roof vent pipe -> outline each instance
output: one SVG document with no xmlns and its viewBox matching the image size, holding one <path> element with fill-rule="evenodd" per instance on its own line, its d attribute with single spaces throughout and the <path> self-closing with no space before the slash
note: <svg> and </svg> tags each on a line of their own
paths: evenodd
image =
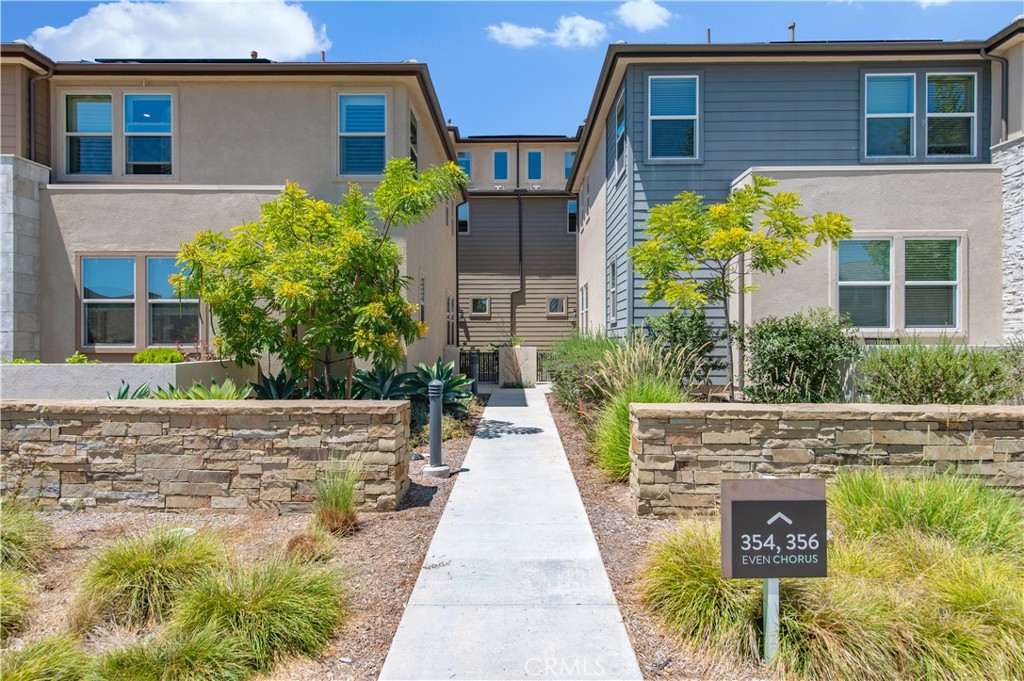
<svg viewBox="0 0 1024 681">
<path fill-rule="evenodd" d="M 321 50 L 320 57 L 321 64 L 325 62 L 325 50 Z"/>
<path fill-rule="evenodd" d="M 707 44 L 711 44 L 711 29 L 710 27 L 706 29 L 706 40 Z"/>
<path fill-rule="evenodd" d="M 796 23 L 792 22 L 788 25 L 789 35 L 789 42 L 795 42 L 795 33 Z"/>
<path fill-rule="evenodd" d="M 254 60 L 258 58 L 258 53 L 256 50 L 252 50 L 250 54 L 250 58 Z"/>
</svg>

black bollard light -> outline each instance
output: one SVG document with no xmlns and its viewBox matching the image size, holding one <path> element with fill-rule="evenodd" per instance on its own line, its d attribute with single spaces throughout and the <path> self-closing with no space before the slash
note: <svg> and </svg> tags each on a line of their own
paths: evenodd
<svg viewBox="0 0 1024 681">
<path fill-rule="evenodd" d="M 429 406 L 429 427 L 430 441 L 429 464 L 424 467 L 424 474 L 433 477 L 446 478 L 450 476 L 450 468 L 442 462 L 441 436 L 442 420 L 442 396 L 444 384 L 439 379 L 434 379 L 428 384 Z"/>
</svg>

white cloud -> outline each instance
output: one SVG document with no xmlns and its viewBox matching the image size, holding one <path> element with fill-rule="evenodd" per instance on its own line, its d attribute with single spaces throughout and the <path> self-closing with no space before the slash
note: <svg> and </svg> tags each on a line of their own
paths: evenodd
<svg viewBox="0 0 1024 681">
<path fill-rule="evenodd" d="M 607 35 L 607 29 L 604 23 L 578 15 L 560 17 L 555 28 L 551 31 L 538 27 L 528 27 L 506 22 L 486 27 L 489 37 L 498 43 L 518 48 L 532 47 L 541 44 L 551 44 L 561 47 L 589 47 L 603 42 Z"/>
<path fill-rule="evenodd" d="M 659 5 L 653 0 L 629 0 L 617 8 L 616 13 L 619 19 L 626 25 L 640 32 L 646 32 L 666 25 L 673 15 L 669 10 Z"/>
<path fill-rule="evenodd" d="M 277 60 L 294 60 L 329 48 L 331 44 L 323 24 L 318 29 L 301 6 L 285 4 L 284 0 L 244 1 L 133 2 L 123 0 L 94 6 L 88 13 L 61 27 L 44 26 L 33 31 L 27 41 L 48 56 L 60 60 L 91 59 L 101 57 L 128 58 L 247 58 L 253 49 L 261 56 Z"/>
<path fill-rule="evenodd" d="M 948 4 L 953 0 L 918 0 L 918 3 L 921 7 L 926 8 L 933 6 L 939 6 Z"/>
<path fill-rule="evenodd" d="M 531 47 L 545 40 L 548 34 L 545 30 L 537 27 L 526 27 L 503 21 L 500 25 L 491 25 L 486 27 L 490 38 L 498 43 L 518 48 Z"/>
</svg>

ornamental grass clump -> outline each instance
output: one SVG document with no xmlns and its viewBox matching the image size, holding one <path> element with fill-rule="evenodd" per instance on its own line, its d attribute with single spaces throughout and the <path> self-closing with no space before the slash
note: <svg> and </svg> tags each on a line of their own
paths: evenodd
<svg viewBox="0 0 1024 681">
<path fill-rule="evenodd" d="M 165 620 L 181 594 L 212 573 L 222 569 L 226 563 L 219 539 L 210 531 L 185 528 L 162 528 L 149 533 L 126 537 L 103 550 L 85 568 L 76 605 L 76 625 L 85 629 L 100 620 L 128 627 L 138 627 Z"/>
<path fill-rule="evenodd" d="M 56 634 L 32 641 L 18 649 L 5 652 L 0 658 L 0 678 L 4 681 L 81 681 L 86 678 L 90 671 L 91 663 L 89 656 L 71 639 L 63 635 Z"/>
<path fill-rule="evenodd" d="M 4 641 L 24 627 L 31 602 L 27 580 L 22 572 L 8 568 L 0 568 L 0 642 Z"/>
<path fill-rule="evenodd" d="M 581 416 L 581 407 L 591 406 L 590 401 L 592 397 L 587 391 L 587 378 L 593 370 L 594 365 L 604 357 L 606 352 L 617 347 L 620 341 L 616 338 L 599 333 L 591 333 L 574 331 L 571 335 L 555 343 L 551 352 L 545 355 L 545 369 L 551 375 L 553 397 L 563 409 L 577 416 Z"/>
<path fill-rule="evenodd" d="M 343 595 L 340 577 L 328 567 L 286 560 L 282 561 L 264 561 L 210 574 L 199 584 L 183 596 L 171 626 L 173 631 L 181 635 L 209 628 L 225 638 L 236 637 L 244 643 L 249 666 L 258 671 L 269 671 L 277 661 L 293 656 L 315 656 L 325 649 L 344 616 Z"/>
<path fill-rule="evenodd" d="M 596 463 L 612 481 L 624 481 L 630 477 L 630 403 L 672 403 L 684 400 L 683 394 L 676 381 L 650 376 L 639 376 L 626 384 L 606 402 L 597 416 L 590 434 L 592 453 Z"/>
<path fill-rule="evenodd" d="M 18 570 L 35 570 L 40 568 L 49 550 L 52 538 L 52 528 L 35 510 L 21 501 L 3 500 L 0 504 L 0 567 Z"/>
<path fill-rule="evenodd" d="M 345 534 L 354 530 L 358 522 L 356 488 L 362 480 L 363 464 L 358 461 L 350 461 L 344 467 L 336 466 L 329 467 L 318 473 L 313 485 L 316 496 L 314 503 L 314 522 L 334 534 Z"/>
<path fill-rule="evenodd" d="M 626 390 L 640 377 L 648 378 L 676 386 L 679 393 L 688 396 L 700 385 L 706 381 L 709 372 L 705 363 L 703 348 L 669 344 L 659 337 L 635 336 L 606 351 L 585 379 L 583 393 L 594 403 L 603 404 Z"/>
<path fill-rule="evenodd" d="M 212 629 L 204 629 L 193 633 L 181 634 L 136 644 L 107 653 L 98 660 L 94 674 L 89 681 L 239 681 L 250 676 L 252 672 L 249 662 L 248 649 L 243 640 Z"/>
<path fill-rule="evenodd" d="M 292 536 L 287 543 L 286 552 L 289 557 L 302 562 L 323 562 L 330 559 L 338 543 L 334 536 L 321 524 L 315 521 L 310 524 L 309 529 Z"/>
</svg>

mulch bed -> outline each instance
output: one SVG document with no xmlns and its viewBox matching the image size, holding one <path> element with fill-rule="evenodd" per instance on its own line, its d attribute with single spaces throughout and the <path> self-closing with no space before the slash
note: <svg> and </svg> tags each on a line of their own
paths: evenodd
<svg viewBox="0 0 1024 681">
<path fill-rule="evenodd" d="M 694 652 L 677 639 L 654 618 L 641 601 L 640 582 L 647 546 L 674 525 L 672 520 L 638 515 L 631 504 L 628 483 L 610 483 L 593 463 L 588 451 L 586 437 L 573 417 L 559 407 L 549 394 L 548 402 L 593 529 L 622 615 L 644 676 L 648 679 L 697 680 L 770 679 L 775 678 L 761 669 L 714 660 Z"/>
<path fill-rule="evenodd" d="M 424 446 L 414 450 L 425 458 L 410 462 L 411 489 L 396 512 L 360 514 L 358 531 L 340 539 L 331 561 L 346 577 L 349 617 L 326 652 L 315 660 L 296 659 L 284 663 L 260 679 L 299 681 L 377 679 L 457 474 L 446 480 L 422 476 L 428 449 Z M 308 527 L 309 515 L 280 516 L 216 515 L 189 513 L 118 513 L 56 512 L 44 516 L 54 528 L 55 548 L 45 570 L 33 578 L 34 601 L 27 630 L 6 644 L 13 647 L 44 634 L 64 631 L 68 623 L 77 575 L 89 558 L 119 537 L 163 526 L 207 527 L 221 530 L 230 554 L 236 560 L 264 560 L 273 555 L 283 554 L 289 538 Z M 90 633 L 83 643 L 87 649 L 97 653 L 150 637 L 153 633 L 100 628 Z M 444 460 L 455 472 L 460 468 L 473 436 L 444 442 Z M 476 410 L 468 429 L 472 434 L 482 410 Z"/>
</svg>

